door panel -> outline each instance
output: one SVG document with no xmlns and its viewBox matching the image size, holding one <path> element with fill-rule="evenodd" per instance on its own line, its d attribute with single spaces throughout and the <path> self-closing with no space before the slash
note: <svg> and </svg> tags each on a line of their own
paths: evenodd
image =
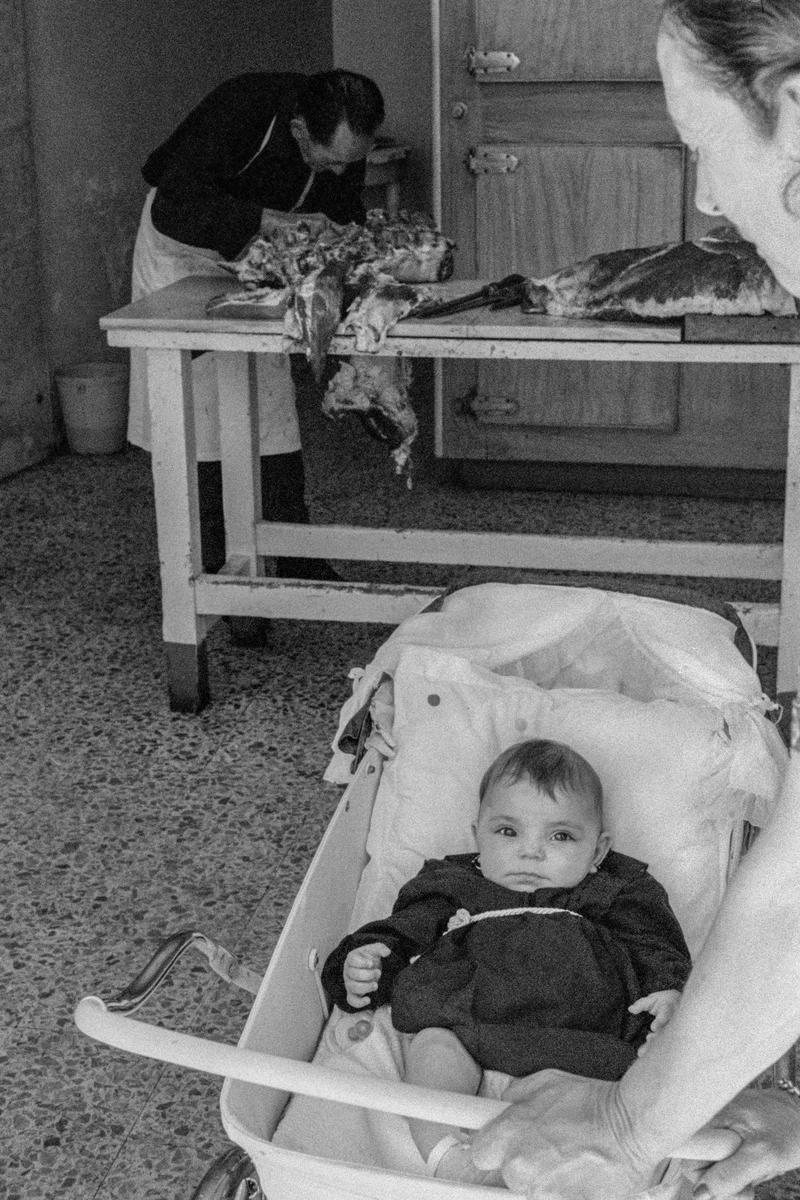
<svg viewBox="0 0 800 1200">
<path fill-rule="evenodd" d="M 669 364 L 640 365 L 581 362 L 553 363 L 509 363 L 487 362 L 479 368 L 477 396 L 468 406 L 472 417 L 480 425 L 643 429 L 671 433 L 678 427 L 679 368 Z"/>
<path fill-rule="evenodd" d="M 537 144 L 554 143 L 593 144 L 681 144 L 667 111 L 661 84 L 645 83 L 602 83 L 591 87 L 591 119 L 587 119 L 587 88 L 585 84 L 565 83 L 544 83 L 524 88 L 512 83 L 497 84 L 490 89 L 483 88 L 480 113 L 480 136 L 487 142 L 520 142 L 528 139 L 534 122 Z"/>
<path fill-rule="evenodd" d="M 539 277 L 595 253 L 626 246 L 655 244 L 680 238 L 682 153 L 677 147 L 534 145 L 505 144 L 501 149 L 519 162 L 511 174 L 478 174 L 476 188 L 477 267 L 480 278 L 499 278 L 512 271 Z M 672 432 L 677 424 L 679 367 L 667 364 L 640 365 L 599 363 L 511 363 L 481 362 L 478 367 L 477 397 L 471 412 L 477 423 L 541 425 L 545 426 L 649 428 Z M 499 147 L 479 146 L 476 155 L 493 151 Z"/>
<path fill-rule="evenodd" d="M 579 80 L 657 80 L 659 76 L 655 53 L 656 36 L 661 7 L 661 0 L 501 0 L 478 0 L 477 45 L 482 50 L 492 49 L 510 51 L 520 59 L 520 64 L 513 72 L 514 81 Z M 509 75 L 500 73 L 486 75 L 486 82 L 505 81 Z"/>
<path fill-rule="evenodd" d="M 683 218 L 681 189 L 683 153 L 676 147 L 628 146 L 523 145 L 512 143 L 499 146 L 478 146 L 476 157 L 500 150 L 519 162 L 511 173 L 483 173 L 476 176 L 475 188 L 478 276 L 485 279 L 514 270 L 539 277 L 587 256 L 624 247 L 653 245 L 680 238 Z"/>
</svg>

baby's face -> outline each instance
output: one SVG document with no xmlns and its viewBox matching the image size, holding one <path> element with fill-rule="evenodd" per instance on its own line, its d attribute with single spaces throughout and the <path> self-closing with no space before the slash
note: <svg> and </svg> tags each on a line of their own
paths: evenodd
<svg viewBox="0 0 800 1200">
<path fill-rule="evenodd" d="M 526 892 L 546 887 L 568 887 L 576 885 L 605 856 L 610 844 L 610 837 L 602 831 L 591 801 L 559 789 L 554 800 L 529 780 L 521 779 L 514 783 L 500 782 L 485 795 L 474 829 L 483 877 L 512 890 Z"/>
</svg>

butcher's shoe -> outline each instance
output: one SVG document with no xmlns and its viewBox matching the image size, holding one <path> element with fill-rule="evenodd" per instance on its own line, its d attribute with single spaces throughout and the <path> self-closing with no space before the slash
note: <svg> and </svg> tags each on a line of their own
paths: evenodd
<svg viewBox="0 0 800 1200">
<path fill-rule="evenodd" d="M 228 624 L 231 644 L 238 647 L 256 648 L 265 646 L 268 640 L 270 620 L 265 618 L 232 616 L 225 619 Z"/>
</svg>

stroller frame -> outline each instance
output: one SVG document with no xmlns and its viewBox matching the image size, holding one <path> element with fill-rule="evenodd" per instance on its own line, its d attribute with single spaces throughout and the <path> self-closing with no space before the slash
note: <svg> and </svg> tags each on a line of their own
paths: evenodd
<svg viewBox="0 0 800 1200">
<path fill-rule="evenodd" d="M 319 844 L 261 981 L 223 949 L 198 932 L 186 931 L 167 940 L 129 987 L 108 1003 L 93 995 L 80 1000 L 75 1011 L 75 1023 L 87 1036 L 132 1053 L 225 1077 L 220 1100 L 223 1128 L 241 1152 L 229 1151 L 213 1167 L 195 1195 L 196 1200 L 241 1200 L 258 1195 L 251 1162 L 270 1200 L 341 1200 L 357 1196 L 407 1200 L 412 1177 L 414 1195 L 422 1200 L 464 1196 L 464 1185 L 316 1157 L 273 1144 L 271 1139 L 292 1094 L 300 1093 L 340 1103 L 476 1129 L 505 1109 L 504 1102 L 425 1089 L 384 1079 L 344 1074 L 311 1062 L 329 1013 L 320 982 L 319 966 L 346 931 L 367 857 L 366 843 L 384 760 L 376 748 L 366 748 Z M 165 1029 L 131 1017 L 190 947 L 201 951 L 221 977 L 257 995 L 237 1047 Z M 727 876 L 733 872 L 751 834 L 746 822 L 731 821 Z M 793 1051 L 772 1068 L 775 1074 L 794 1076 Z M 467 1194 L 478 1200 L 496 1200 L 498 1190 L 471 1186 Z M 688 1144 L 677 1157 L 694 1157 Z"/>
</svg>

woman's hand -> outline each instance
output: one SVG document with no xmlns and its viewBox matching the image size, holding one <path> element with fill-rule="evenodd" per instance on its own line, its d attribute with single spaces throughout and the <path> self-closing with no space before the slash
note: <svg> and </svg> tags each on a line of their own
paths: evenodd
<svg viewBox="0 0 800 1200">
<path fill-rule="evenodd" d="M 646 1161 L 633 1143 L 629 1124 L 619 1098 L 617 1084 L 575 1076 L 551 1069 L 512 1082 L 502 1097 L 512 1103 L 507 1111 L 475 1133 L 471 1150 L 477 1168 L 501 1171 L 508 1189 L 522 1193 L 530 1200 L 599 1200 L 614 1196 L 614 1200 L 626 1200 L 652 1185 L 661 1175 L 657 1164 Z"/>
<path fill-rule="evenodd" d="M 628 1011 L 633 1014 L 648 1012 L 654 1017 L 645 1042 L 638 1050 L 638 1055 L 642 1056 L 646 1052 L 647 1044 L 670 1020 L 680 1000 L 680 992 L 674 989 L 668 989 L 651 993 L 641 998 L 629 1006 Z"/>
<path fill-rule="evenodd" d="M 352 1008 L 363 1008 L 370 1004 L 369 995 L 377 990 L 382 968 L 380 960 L 390 954 L 390 950 L 384 943 L 371 943 L 350 951 L 346 957 L 343 968 L 343 977 L 345 985 L 347 1002 Z"/>
<path fill-rule="evenodd" d="M 507 1111 L 475 1133 L 471 1151 L 477 1168 L 501 1171 L 506 1185 L 531 1200 L 627 1200 L 659 1182 L 668 1160 L 656 1161 L 640 1150 L 632 1131 L 632 1124 L 619 1095 L 619 1085 L 550 1070 L 513 1081 L 502 1097 L 512 1103 Z M 686 1143 L 682 1170 L 694 1183 L 697 1200 L 752 1200 L 753 1185 L 800 1166 L 800 1105 L 796 1099 L 777 1089 L 747 1089 Z"/>
<path fill-rule="evenodd" d="M 724 1108 L 706 1127 L 704 1132 L 720 1129 L 731 1129 L 741 1138 L 741 1144 L 728 1158 L 699 1169 L 694 1195 L 700 1199 L 711 1197 L 715 1200 L 738 1200 L 751 1197 L 754 1185 L 800 1166 L 800 1100 L 776 1088 L 762 1089 L 751 1088 L 744 1091 Z"/>
</svg>

